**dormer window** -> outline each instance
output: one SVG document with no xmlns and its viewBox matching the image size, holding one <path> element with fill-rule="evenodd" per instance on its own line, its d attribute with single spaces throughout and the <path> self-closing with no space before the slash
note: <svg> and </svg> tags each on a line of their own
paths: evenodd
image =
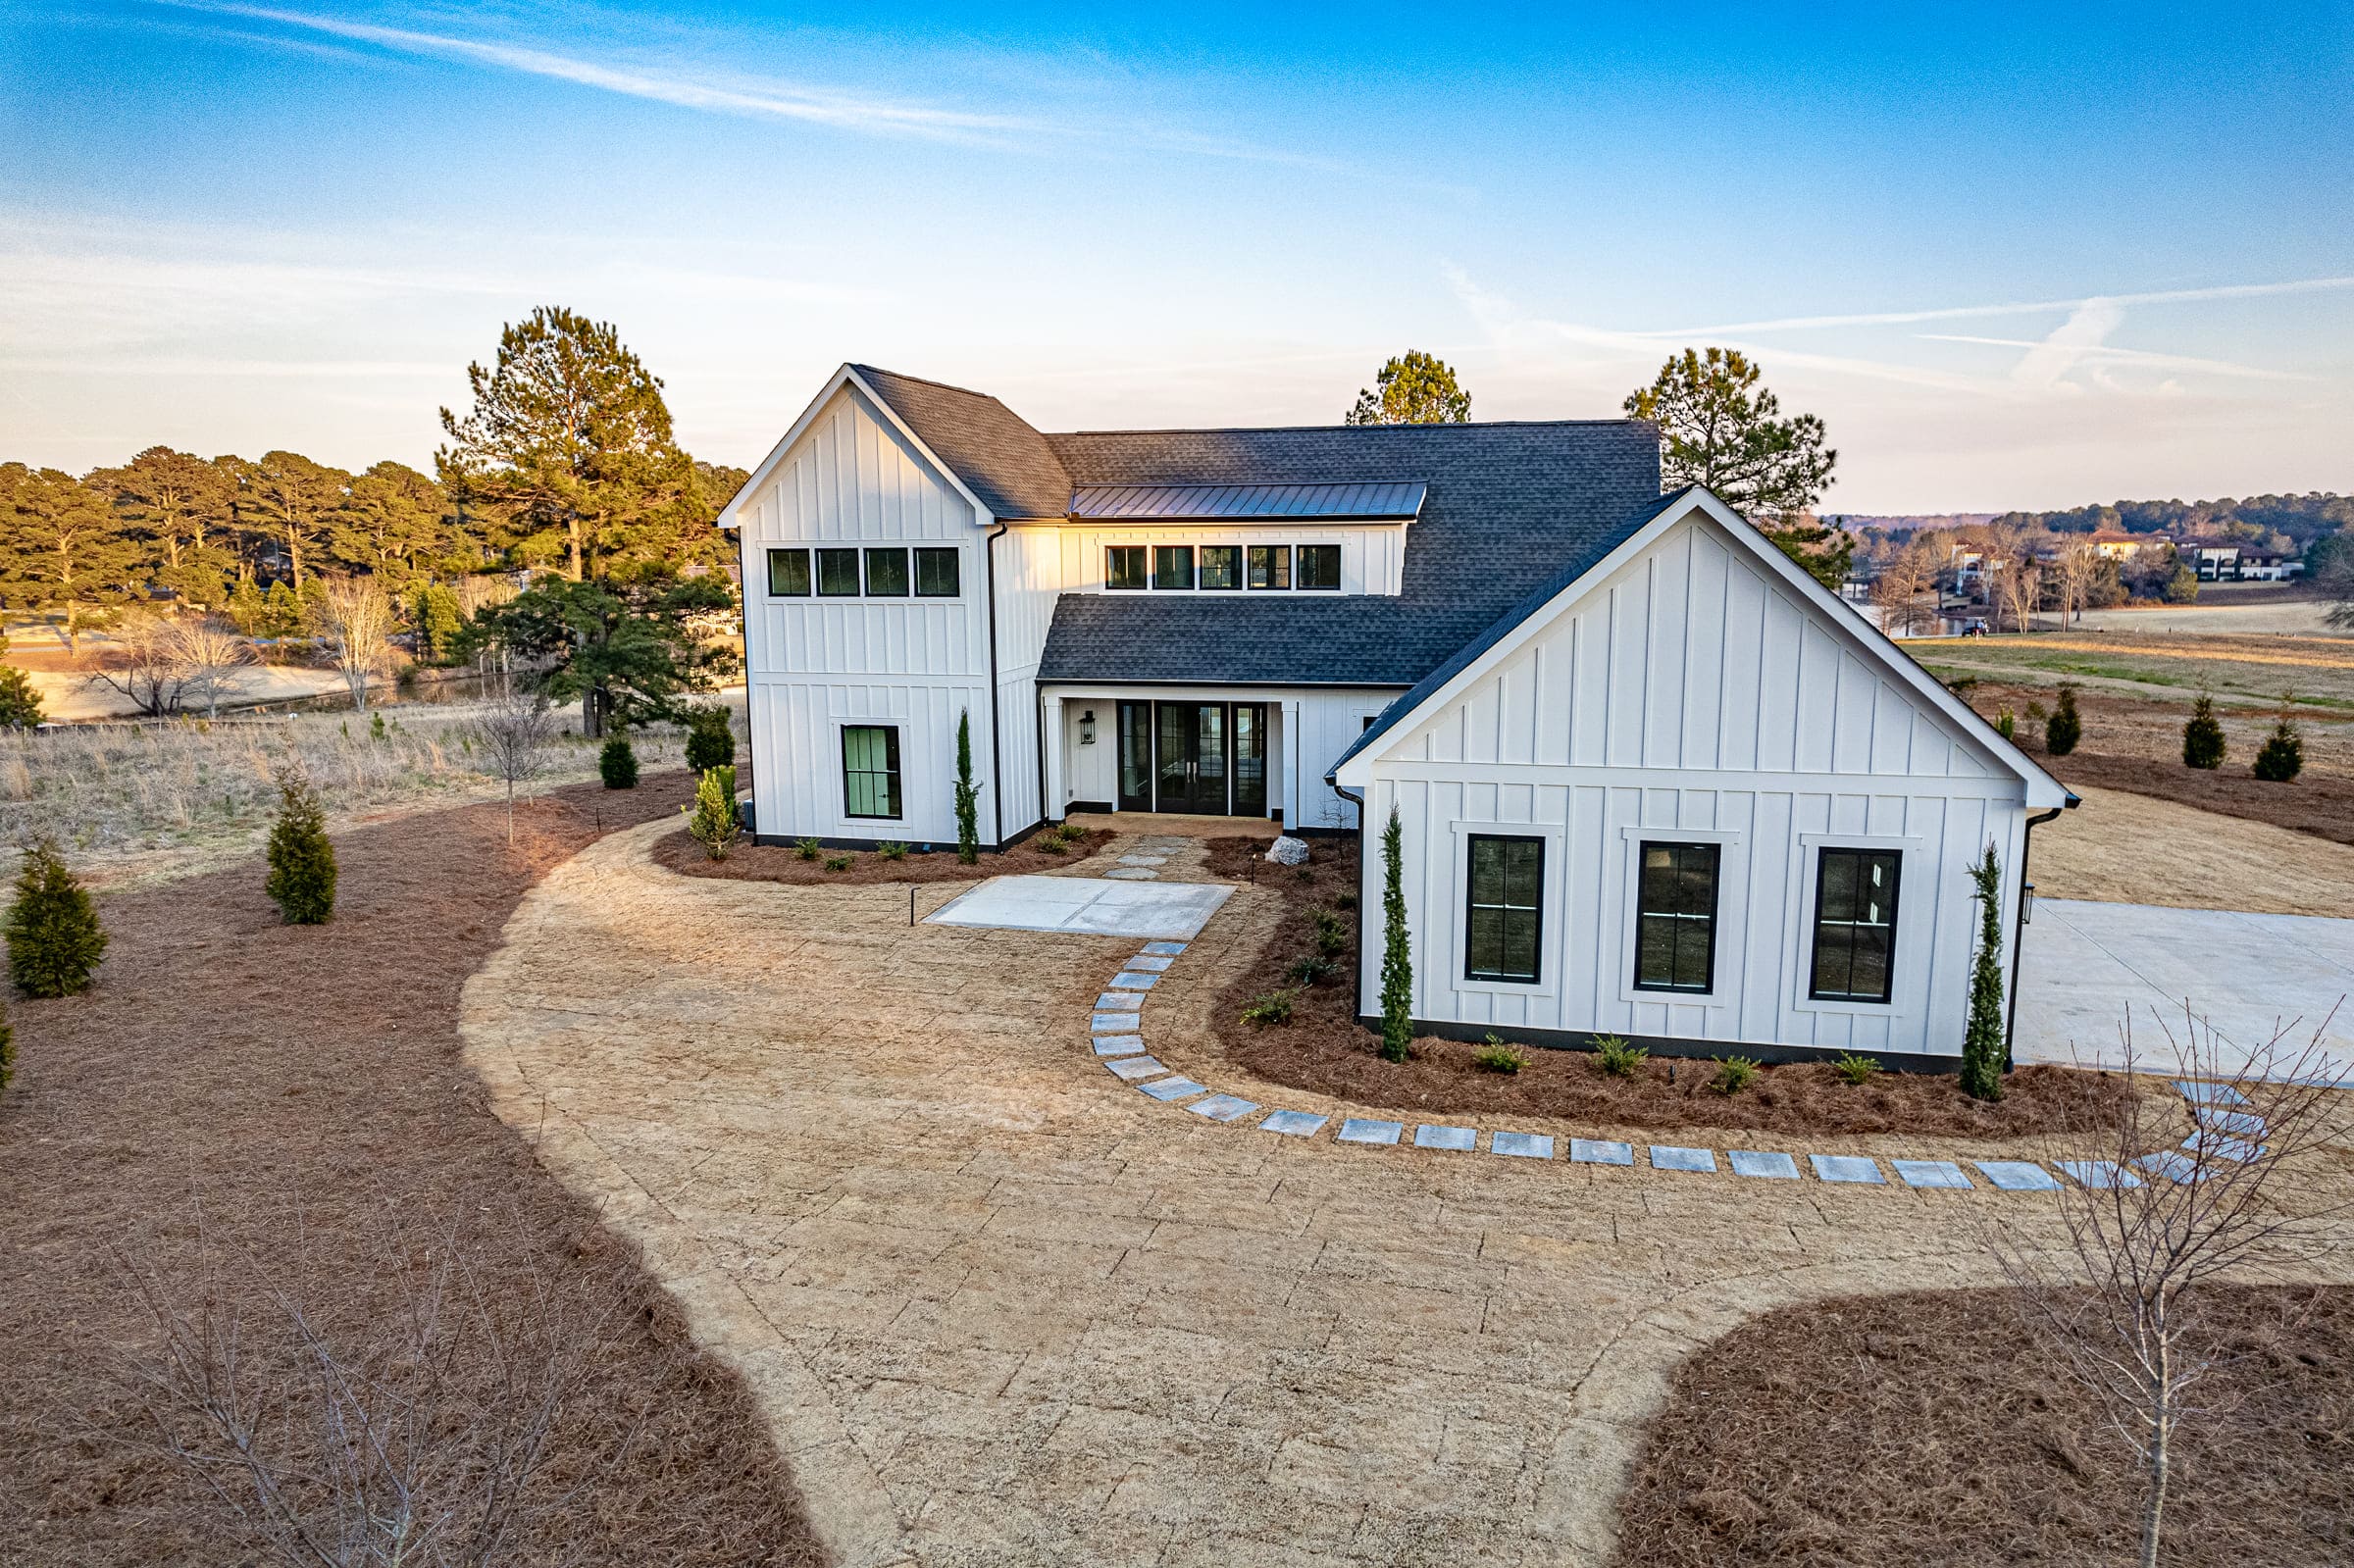
<svg viewBox="0 0 2354 1568">
<path fill-rule="evenodd" d="M 1341 547 L 1336 544 L 1305 544 L 1298 547 L 1298 586 L 1305 590 L 1338 590 L 1341 586 Z"/>
<path fill-rule="evenodd" d="M 1153 547 L 1152 586 L 1156 590 L 1189 590 L 1195 587 L 1194 548 L 1186 545 L 1164 545 Z"/>
<path fill-rule="evenodd" d="M 1248 586 L 1253 589 L 1289 589 L 1291 582 L 1291 547 L 1287 545 L 1253 545 L 1248 548 Z"/>
<path fill-rule="evenodd" d="M 1147 552 L 1144 546 L 1123 545 L 1106 547 L 1105 588 L 1116 590 L 1141 590 L 1147 587 Z"/>
<path fill-rule="evenodd" d="M 1201 547 L 1200 577 L 1199 587 L 1204 590 L 1231 590 L 1241 587 L 1241 547 L 1233 545 L 1209 545 Z"/>
</svg>

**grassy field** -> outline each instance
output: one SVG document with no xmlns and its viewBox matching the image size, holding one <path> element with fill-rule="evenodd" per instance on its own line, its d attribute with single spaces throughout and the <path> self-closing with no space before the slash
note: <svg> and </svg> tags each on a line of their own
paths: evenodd
<svg viewBox="0 0 2354 1568">
<path fill-rule="evenodd" d="M 2354 715 L 2354 637 L 2107 632 L 2071 632 L 1965 639 L 1915 640 L 1905 645 L 1917 660 L 1944 681 L 1966 678 L 2050 687 L 2067 679 L 2187 705 L 2201 689 L 2227 700 L 2277 705 L 2283 692 L 2294 691 L 2299 707 Z"/>
</svg>

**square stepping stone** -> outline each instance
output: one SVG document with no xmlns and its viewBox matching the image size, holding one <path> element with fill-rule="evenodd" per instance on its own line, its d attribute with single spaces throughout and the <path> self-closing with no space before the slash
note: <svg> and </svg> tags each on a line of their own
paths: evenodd
<svg viewBox="0 0 2354 1568">
<path fill-rule="evenodd" d="M 1633 1165 L 1633 1150 L 1629 1143 L 1619 1141 L 1594 1140 L 1573 1138 L 1571 1141 L 1570 1158 L 1572 1162 L 1629 1166 Z"/>
<path fill-rule="evenodd" d="M 1173 1076 L 1138 1086 L 1144 1093 L 1163 1101 L 1171 1101 L 1205 1091 L 1207 1087 L 1183 1076 Z"/>
<path fill-rule="evenodd" d="M 2206 1180 L 2214 1173 L 2189 1156 L 2173 1149 L 2143 1156 L 2133 1162 L 2142 1170 L 2163 1176 L 2178 1184 L 2189 1185 Z"/>
<path fill-rule="evenodd" d="M 2117 1188 L 2131 1189 L 2142 1185 L 2141 1180 L 2129 1171 L 2122 1170 L 2115 1162 L 2061 1160 L 2054 1162 L 2059 1170 L 2087 1189 L 2102 1189 Z"/>
<path fill-rule="evenodd" d="M 1554 1158 L 1555 1140 L 1551 1136 L 1500 1131 L 1494 1134 L 1491 1140 L 1490 1152 L 1497 1155 L 1534 1158 L 1548 1160 Z"/>
<path fill-rule="evenodd" d="M 1132 1055 L 1107 1059 L 1105 1065 L 1109 1071 L 1123 1080 L 1132 1082 L 1169 1071 L 1154 1058 L 1149 1055 Z"/>
<path fill-rule="evenodd" d="M 1656 1169 L 1694 1173 L 1714 1173 L 1717 1168 L 1714 1151 L 1706 1148 L 1655 1145 L 1649 1148 L 1651 1166 Z"/>
<path fill-rule="evenodd" d="M 2186 1081 L 2177 1081 L 2175 1086 L 2192 1104 L 2225 1105 L 2243 1105 L 2249 1102 L 2244 1094 L 2227 1085 Z"/>
<path fill-rule="evenodd" d="M 1329 1121 L 1329 1116 L 1294 1110 L 1278 1110 L 1269 1114 L 1259 1125 L 1262 1130 L 1292 1137 L 1311 1137 Z"/>
<path fill-rule="evenodd" d="M 2237 1163 L 2244 1163 L 2257 1157 L 2266 1151 L 2264 1145 L 2212 1130 L 2200 1130 L 2184 1140 L 2182 1147 L 2194 1154 L 2204 1154 Z"/>
<path fill-rule="evenodd" d="M 2037 1163 L 2024 1161 L 1975 1161 L 1976 1167 L 1997 1189 L 2012 1191 L 2036 1190 L 2057 1190 L 2061 1184 Z"/>
<path fill-rule="evenodd" d="M 1337 1136 L 1339 1141 L 1379 1145 L 1395 1145 L 1403 1133 L 1402 1123 L 1369 1119 L 1350 1118 L 1345 1120 Z"/>
<path fill-rule="evenodd" d="M 1091 1015 L 1091 1028 L 1094 1033 L 1128 1033 L 1136 1031 L 1139 1025 L 1139 1015 L 1133 1011 L 1117 1012 L 1097 1012 Z"/>
<path fill-rule="evenodd" d="M 1186 1107 L 1192 1112 L 1221 1122 L 1232 1122 L 1258 1109 L 1257 1103 L 1230 1094 L 1219 1092 Z"/>
<path fill-rule="evenodd" d="M 1145 1049 L 1145 1043 L 1140 1034 L 1097 1036 L 1094 1041 L 1095 1052 L 1100 1056 L 1118 1056 L 1139 1053 Z"/>
<path fill-rule="evenodd" d="M 2263 1118 L 2252 1113 L 2222 1109 L 2202 1105 L 2194 1108 L 2193 1114 L 2202 1127 L 2236 1137 L 2261 1138 L 2266 1131 L 2266 1124 Z"/>
<path fill-rule="evenodd" d="M 1187 943 L 1182 941 L 1168 940 L 1156 940 L 1146 943 L 1143 949 L 1144 953 L 1154 956 L 1171 957 L 1182 954 L 1186 949 Z"/>
<path fill-rule="evenodd" d="M 1155 973 L 1166 972 L 1173 960 L 1167 957 L 1142 953 L 1127 961 L 1127 970 Z"/>
<path fill-rule="evenodd" d="M 1158 975 L 1124 971 L 1114 977 L 1109 984 L 1117 989 L 1140 991 L 1150 990 L 1157 983 Z"/>
<path fill-rule="evenodd" d="M 1155 868 L 1166 864 L 1168 856 L 1133 853 L 1123 855 L 1118 858 L 1118 864 L 1126 866 Z"/>
<path fill-rule="evenodd" d="M 1095 1008 L 1098 1012 L 1141 1011 L 1142 995 L 1137 991 L 1118 991 L 1106 990 L 1096 999 Z"/>
<path fill-rule="evenodd" d="M 1941 1189 L 1970 1189 L 1972 1185 L 1958 1163 L 1947 1161 L 1901 1159 L 1892 1159 L 1891 1164 L 1900 1178 L 1910 1187 Z"/>
<path fill-rule="evenodd" d="M 1813 1154 L 1808 1157 L 1818 1180 L 1828 1183 L 1885 1185 L 1885 1180 L 1875 1161 L 1868 1157 Z"/>
<path fill-rule="evenodd" d="M 1732 1150 L 1726 1155 L 1733 1174 L 1744 1178 L 1782 1180 L 1799 1180 L 1800 1173 L 1793 1157 L 1789 1153 Z"/>
<path fill-rule="evenodd" d="M 1102 874 L 1106 879 L 1120 881 L 1157 881 L 1157 873 L 1152 870 L 1139 867 L 1115 866 L 1105 870 Z"/>
<path fill-rule="evenodd" d="M 1413 1142 L 1415 1147 L 1454 1151 L 1474 1151 L 1476 1143 L 1476 1130 L 1472 1128 L 1423 1124 L 1416 1127 Z"/>
</svg>

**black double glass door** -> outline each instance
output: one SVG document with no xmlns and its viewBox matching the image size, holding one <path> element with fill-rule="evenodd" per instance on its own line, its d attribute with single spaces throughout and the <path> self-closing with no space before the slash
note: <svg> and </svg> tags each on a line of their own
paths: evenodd
<svg viewBox="0 0 2354 1568">
<path fill-rule="evenodd" d="M 1190 702 L 1123 702 L 1119 704 L 1119 808 L 1201 814 L 1264 816 L 1266 809 L 1267 719 L 1264 703 Z"/>
</svg>

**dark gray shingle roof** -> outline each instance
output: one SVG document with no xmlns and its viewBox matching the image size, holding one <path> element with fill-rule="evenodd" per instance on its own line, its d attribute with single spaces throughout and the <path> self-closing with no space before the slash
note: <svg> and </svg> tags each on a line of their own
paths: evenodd
<svg viewBox="0 0 2354 1568">
<path fill-rule="evenodd" d="M 850 367 L 998 519 L 1059 518 L 1067 514 L 1073 485 L 1046 437 L 993 396 L 862 365 Z"/>
<path fill-rule="evenodd" d="M 1656 428 L 1646 422 L 1606 421 L 1220 430 L 1084 432 L 1044 436 L 1075 486 L 1366 483 L 1412 476 L 1428 485 L 1419 519 L 1407 526 L 1403 595 L 1352 597 L 1064 594 L 1057 605 L 1039 675 L 1046 681 L 1134 681 L 1410 685 L 1478 636 L 1535 588 L 1562 574 L 1579 575 L 1639 526 L 1661 500 Z"/>
</svg>

